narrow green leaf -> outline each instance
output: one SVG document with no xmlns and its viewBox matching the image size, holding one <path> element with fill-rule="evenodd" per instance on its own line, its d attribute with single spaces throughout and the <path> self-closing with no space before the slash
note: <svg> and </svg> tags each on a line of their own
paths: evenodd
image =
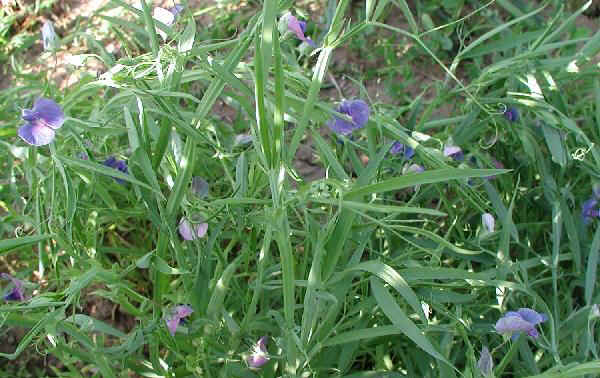
<svg viewBox="0 0 600 378">
<path fill-rule="evenodd" d="M 220 314 L 222 309 L 224 300 L 229 287 L 229 283 L 239 264 L 243 255 L 239 255 L 235 260 L 226 267 L 218 281 L 217 281 L 208 305 L 206 310 L 206 314 L 210 317 L 215 317 Z"/>
<path fill-rule="evenodd" d="M 593 301 L 593 296 L 595 287 L 597 283 L 597 268 L 599 263 L 600 249 L 600 226 L 596 231 L 592 242 L 588 256 L 587 267 L 585 275 L 585 299 L 586 305 L 592 305 Z"/>
<path fill-rule="evenodd" d="M 391 267 L 381 262 L 372 260 L 360 263 L 351 267 L 347 268 L 347 271 L 356 271 L 356 270 L 369 272 L 379 277 L 393 287 L 407 302 L 419 316 L 423 323 L 427 324 L 427 320 L 423 311 L 421 304 L 416 295 L 401 275 Z"/>
<path fill-rule="evenodd" d="M 346 343 L 353 342 L 365 339 L 371 339 L 377 337 L 394 335 L 403 334 L 403 330 L 398 327 L 394 326 L 379 326 L 377 327 L 348 331 L 335 336 L 327 340 L 323 343 L 323 347 L 328 347 Z"/>
<path fill-rule="evenodd" d="M 196 24 L 194 18 L 190 17 L 188 20 L 186 27 L 178 42 L 178 51 L 181 53 L 185 53 L 192 50 L 194 43 L 196 31 Z"/>
<path fill-rule="evenodd" d="M 553 161 L 558 164 L 562 167 L 565 167 L 567 162 L 567 154 L 564 147 L 561 134 L 557 129 L 542 122 L 542 129 L 546 143 L 551 153 Z"/>
<path fill-rule="evenodd" d="M 121 179 L 129 182 L 133 184 L 141 186 L 152 191 L 162 198 L 164 198 L 163 194 L 160 191 L 156 193 L 156 190 L 150 186 L 136 179 L 131 175 L 123 173 L 117 170 L 100 164 L 85 160 L 75 159 L 68 157 L 60 155 L 59 158 L 61 160 L 68 166 L 77 167 L 92 171 L 108 176 Z"/>
<path fill-rule="evenodd" d="M 401 10 L 405 17 L 408 21 L 413 33 L 416 35 L 420 34 L 419 33 L 419 28 L 413 15 L 406 1 L 404 0 L 393 0 L 393 1 Z"/>
<path fill-rule="evenodd" d="M 440 354 L 422 332 L 406 315 L 389 292 L 379 280 L 378 278 L 370 277 L 370 282 L 373 293 L 378 304 L 388 319 L 419 347 L 433 357 L 447 364 L 448 366 L 453 367 L 453 365 Z"/>
<path fill-rule="evenodd" d="M 75 314 L 65 319 L 65 321 L 70 322 L 76 324 L 80 327 L 81 331 L 88 332 L 99 332 L 103 333 L 117 337 L 125 337 L 126 334 L 104 322 L 86 315 L 84 314 Z"/>
<path fill-rule="evenodd" d="M 19 248 L 26 247 L 44 240 L 48 239 L 52 237 L 52 235 L 36 235 L 32 236 L 28 236 L 17 238 L 10 239 L 0 240 L 0 253 L 4 254 L 12 250 Z"/>
<path fill-rule="evenodd" d="M 471 169 L 443 168 L 441 169 L 432 170 L 419 173 L 412 173 L 386 180 L 386 181 L 374 184 L 362 186 L 347 193 L 347 196 L 353 197 L 401 189 L 418 185 L 428 184 L 460 179 L 465 179 L 475 177 L 484 177 L 502 174 L 510 171 L 509 170 L 495 169 Z"/>
</svg>

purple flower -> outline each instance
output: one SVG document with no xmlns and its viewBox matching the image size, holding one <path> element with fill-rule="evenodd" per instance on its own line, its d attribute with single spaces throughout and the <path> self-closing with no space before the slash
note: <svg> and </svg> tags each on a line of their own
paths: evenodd
<svg viewBox="0 0 600 378">
<path fill-rule="evenodd" d="M 172 7 L 168 9 L 176 18 L 184 9 L 184 6 L 180 4 L 177 4 Z"/>
<path fill-rule="evenodd" d="M 480 358 L 477 363 L 477 366 L 483 376 L 486 377 L 492 376 L 493 363 L 493 359 L 491 355 L 487 346 L 484 346 L 481 353 Z"/>
<path fill-rule="evenodd" d="M 397 141 L 392 144 L 392 145 L 390 149 L 390 153 L 393 155 L 401 154 L 407 159 L 411 159 L 414 155 L 414 149 L 405 145 L 398 141 Z"/>
<path fill-rule="evenodd" d="M 306 26 L 306 22 L 300 21 L 294 16 L 290 14 L 288 17 L 288 21 L 287 25 L 289 30 L 295 33 L 296 37 L 301 40 L 313 47 L 316 47 L 316 44 L 310 38 L 305 36 Z"/>
<path fill-rule="evenodd" d="M 268 352 L 266 348 L 266 344 L 268 340 L 268 336 L 262 336 L 258 341 L 253 347 L 250 355 L 245 359 L 249 367 L 255 369 L 259 368 L 269 361 Z"/>
<path fill-rule="evenodd" d="M 26 299 L 23 285 L 21 280 L 17 279 L 6 273 L 2 273 L 0 276 L 5 279 L 10 280 L 14 286 L 8 293 L 3 296 L 6 301 L 22 301 Z"/>
<path fill-rule="evenodd" d="M 488 232 L 494 232 L 495 226 L 495 220 L 492 214 L 488 213 L 484 213 L 483 215 L 482 213 L 482 222 Z"/>
<path fill-rule="evenodd" d="M 513 107 L 508 107 L 505 111 L 503 115 L 509 122 L 516 122 L 519 120 L 520 116 L 517 108 Z"/>
<path fill-rule="evenodd" d="M 600 211 L 598 208 L 598 201 L 600 198 L 600 185 L 593 185 L 593 196 L 584 202 L 582 206 L 582 218 L 585 225 L 589 224 L 593 217 L 600 217 Z"/>
<path fill-rule="evenodd" d="M 193 313 L 193 309 L 189 306 L 185 305 L 175 306 L 170 316 L 165 320 L 169 331 L 172 336 L 174 335 L 181 321 L 186 317 Z"/>
<path fill-rule="evenodd" d="M 178 228 L 179 233 L 183 239 L 189 241 L 201 238 L 205 236 L 207 232 L 208 224 L 206 223 L 198 223 L 192 224 L 186 218 L 181 218 Z"/>
<path fill-rule="evenodd" d="M 497 322 L 495 326 L 496 331 L 503 335 L 509 334 L 513 340 L 521 333 L 526 332 L 531 337 L 535 339 L 539 336 L 536 325 L 546 321 L 548 318 L 546 314 L 535 312 L 537 311 L 527 308 L 520 308 L 517 312 L 512 311 L 508 312 L 501 318 Z"/>
<path fill-rule="evenodd" d="M 363 100 L 349 100 L 343 101 L 337 110 L 340 113 L 348 115 L 352 118 L 352 122 L 336 117 L 328 122 L 328 126 L 335 132 L 342 135 L 347 135 L 351 133 L 356 129 L 363 128 L 369 119 L 369 107 Z"/>
<path fill-rule="evenodd" d="M 209 186 L 208 182 L 201 177 L 197 176 L 192 178 L 192 193 L 193 193 L 200 198 L 203 198 L 207 196 L 209 191 Z"/>
<path fill-rule="evenodd" d="M 443 155 L 446 157 L 450 157 L 458 161 L 460 161 L 464 160 L 464 154 L 461 148 L 457 146 L 451 145 L 446 145 L 443 150 Z"/>
<path fill-rule="evenodd" d="M 106 166 L 117 170 L 125 174 L 129 173 L 128 172 L 128 167 L 126 161 L 117 159 L 113 156 L 108 157 L 103 163 Z M 123 180 L 119 178 L 115 178 L 116 181 L 121 184 L 124 184 L 124 180 Z"/>
<path fill-rule="evenodd" d="M 589 224 L 594 217 L 600 217 L 600 212 L 597 205 L 598 201 L 594 198 L 590 198 L 583 203 L 582 208 L 582 216 L 584 224 Z"/>
<path fill-rule="evenodd" d="M 42 146 L 51 143 L 55 137 L 55 130 L 60 128 L 64 124 L 65 117 L 63 112 L 58 104 L 52 100 L 44 98 L 39 98 L 34 104 L 33 109 L 24 109 L 22 112 L 22 119 L 28 122 L 19 128 L 18 135 L 28 144 L 36 146 Z"/>
</svg>

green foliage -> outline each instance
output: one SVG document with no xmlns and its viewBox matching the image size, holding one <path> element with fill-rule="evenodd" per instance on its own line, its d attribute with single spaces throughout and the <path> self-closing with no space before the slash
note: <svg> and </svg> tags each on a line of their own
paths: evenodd
<svg viewBox="0 0 600 378">
<path fill-rule="evenodd" d="M 46 63 L 48 70 L 38 75 L 21 73 L 26 58 L 15 48 L 26 32 L 13 29 L 16 18 L 0 11 L 0 61 L 12 54 L 12 73 L 20 84 L 0 91 L 0 114 L 5 126 L 0 131 L 0 253 L 3 269 L 23 280 L 30 299 L 0 305 L 3 338 L 24 329 L 17 342 L 0 352 L 2 369 L 13 376 L 65 376 L 272 377 L 280 376 L 415 377 L 478 377 L 477 360 L 483 345 L 491 350 L 495 377 L 591 377 L 599 374 L 598 320 L 600 231 L 597 217 L 586 225 L 580 211 L 600 176 L 600 77 L 597 64 L 600 32 L 575 26 L 589 3 L 574 8 L 558 2 L 508 1 L 329 1 L 313 14 L 290 1 L 220 2 L 208 9 L 185 9 L 171 26 L 155 20 L 150 2 L 138 9 L 121 0 L 113 0 L 91 19 L 103 24 L 121 50 L 113 51 L 84 24 L 63 36 L 62 50 L 73 44 L 87 47 L 78 58 L 98 60 L 104 67 L 100 75 L 81 73 L 81 79 L 63 90 L 52 77 L 52 57 Z M 26 146 L 16 135 L 22 109 L 41 96 L 56 99 L 68 117 L 51 146 Z M 503 313 L 525 307 L 548 314 L 548 320 L 538 326 L 540 337 L 505 340 L 493 328 Z M 371 105 L 369 123 L 350 137 L 334 135 L 327 126 L 344 96 L 362 98 Z M 288 10 L 307 17 L 307 32 L 320 47 L 313 49 L 278 24 Z M 206 237 L 185 242 L 178 233 L 180 218 L 201 219 L 209 225 Z M 259 369 L 250 369 L 246 361 L 258 339 L 266 334 L 269 361 Z M 194 311 L 172 336 L 165 323 L 175 305 L 188 304 Z M 35 349 L 59 361 L 44 372 L 24 369 Z M 210 182 L 209 195 L 201 199 L 189 188 L 195 175 Z M 388 151 L 396 140 L 416 150 L 412 161 Z M 128 160 L 127 174 L 101 164 L 109 155 Z M 460 162 L 442 154 L 447 145 L 459 145 L 467 156 Z M 496 217 L 495 231 L 484 230 L 480 216 L 487 211 Z M 302 163 L 322 168 L 323 176 L 308 181 Z M 519 121 L 510 122 L 502 116 L 508 106 L 519 109 Z M 425 166 L 424 173 L 406 173 L 412 163 Z M 48 11 L 48 3 L 35 11 Z"/>
</svg>

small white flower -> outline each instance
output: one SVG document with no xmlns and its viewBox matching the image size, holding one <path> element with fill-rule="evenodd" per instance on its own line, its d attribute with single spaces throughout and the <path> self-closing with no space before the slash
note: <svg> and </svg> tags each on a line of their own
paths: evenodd
<svg viewBox="0 0 600 378">
<path fill-rule="evenodd" d="M 591 309 L 591 315 L 594 317 L 600 317 L 600 308 L 598 304 L 594 304 Z"/>
<path fill-rule="evenodd" d="M 482 222 L 485 228 L 489 233 L 494 232 L 495 226 L 495 220 L 492 214 L 488 213 L 484 213 L 483 215 L 482 213 Z"/>
<path fill-rule="evenodd" d="M 54 29 L 52 22 L 48 21 L 45 21 L 42 27 L 41 31 L 42 35 L 43 47 L 45 51 L 54 50 L 57 46 L 57 36 Z"/>
</svg>

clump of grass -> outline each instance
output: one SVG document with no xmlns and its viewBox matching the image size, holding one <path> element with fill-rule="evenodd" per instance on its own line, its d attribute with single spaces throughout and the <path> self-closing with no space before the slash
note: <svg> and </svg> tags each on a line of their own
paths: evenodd
<svg viewBox="0 0 600 378">
<path fill-rule="evenodd" d="M 1 146 L 0 219 L 2 270 L 10 273 L 0 314 L 4 327 L 28 329 L 13 350 L 0 353 L 7 360 L 21 359 L 33 347 L 61 362 L 52 368 L 59 377 L 78 371 L 94 376 L 352 376 L 524 376 L 569 377 L 599 374 L 600 366 L 596 341 L 598 313 L 597 268 L 600 246 L 596 184 L 599 163 L 596 122 L 600 122 L 600 88 L 596 60 L 600 47 L 600 33 L 574 33 L 574 20 L 591 6 L 590 1 L 572 13 L 554 2 L 521 6 L 519 1 L 455 2 L 439 10 L 421 1 L 415 9 L 400 1 L 330 2 L 321 14 L 310 14 L 288 2 L 268 0 L 244 8 L 235 19 L 221 7 L 210 8 L 217 18 L 236 25 L 197 25 L 198 9 L 156 9 L 143 1 L 139 7 L 114 0 L 95 16 L 107 23 L 122 50 L 110 52 L 88 32 L 63 37 L 62 50 L 81 38 L 105 69 L 98 77 L 87 76 L 62 92 L 51 79 L 0 91 L 6 125 Z M 440 76 L 417 88 L 416 97 L 392 91 L 388 104 L 371 96 L 373 85 L 424 69 L 410 64 L 413 57 Z M 332 71 L 335 52 L 351 49 L 347 56 L 374 57 L 371 72 Z M 295 170 L 300 149 L 308 150 L 312 163 L 322 167 L 325 176 L 309 182 Z M 52 99 L 64 113 L 64 127 L 55 122 L 58 112 L 41 107 L 38 98 Z M 336 102 L 324 94 L 331 87 L 339 94 Z M 343 73 L 353 88 L 339 86 Z"/>
</svg>

